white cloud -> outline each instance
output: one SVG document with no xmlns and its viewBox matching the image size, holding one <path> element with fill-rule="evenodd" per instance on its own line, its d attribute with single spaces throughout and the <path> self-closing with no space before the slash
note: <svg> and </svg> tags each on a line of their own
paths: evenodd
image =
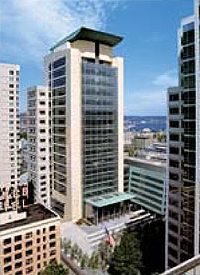
<svg viewBox="0 0 200 275">
<path fill-rule="evenodd" d="M 176 70 L 169 70 L 171 71 L 163 72 L 165 73 L 159 75 L 154 79 L 153 84 L 161 88 L 161 89 L 170 87 L 175 86 L 179 85 L 178 84 L 178 74 Z"/>
<path fill-rule="evenodd" d="M 79 1 L 61 0 L 11 0 L 7 1 L 2 1 L 1 8 L 1 56 L 8 61 L 13 60 L 20 63 L 27 62 L 34 62 L 42 65 L 43 56 L 47 53 L 49 48 L 55 43 L 73 31 L 81 26 L 85 26 L 100 29 L 105 29 L 106 19 L 108 15 L 107 11 L 111 12 L 116 6 L 116 2 L 108 1 L 89 1 L 83 0 Z"/>
<path fill-rule="evenodd" d="M 124 113 L 127 115 L 147 115 L 145 116 L 152 115 L 165 115 L 166 113 L 166 92 L 161 89 L 153 89 L 152 87 L 148 90 L 138 90 L 137 92 L 129 93 L 125 94 L 125 101 L 124 99 L 125 104 Z"/>
</svg>

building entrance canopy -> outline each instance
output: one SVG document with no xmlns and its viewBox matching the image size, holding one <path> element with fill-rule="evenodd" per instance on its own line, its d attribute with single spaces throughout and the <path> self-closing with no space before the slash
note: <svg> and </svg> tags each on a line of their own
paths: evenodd
<svg viewBox="0 0 200 275">
<path fill-rule="evenodd" d="M 85 200 L 85 202 L 95 207 L 99 208 L 111 205 L 122 202 L 132 199 L 135 197 L 133 194 L 125 193 L 116 192 L 108 194 L 107 194 L 96 197 L 90 198 Z"/>
</svg>

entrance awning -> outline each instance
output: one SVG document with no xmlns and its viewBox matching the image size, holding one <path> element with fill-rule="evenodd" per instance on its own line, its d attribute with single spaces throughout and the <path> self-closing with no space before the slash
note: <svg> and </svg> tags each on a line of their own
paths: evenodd
<svg viewBox="0 0 200 275">
<path fill-rule="evenodd" d="M 125 193 L 115 192 L 116 193 L 111 193 L 103 195 L 96 197 L 90 198 L 85 200 L 85 202 L 95 207 L 99 208 L 114 204 L 122 202 L 133 199 L 135 197 L 134 195 L 129 193 Z"/>
</svg>

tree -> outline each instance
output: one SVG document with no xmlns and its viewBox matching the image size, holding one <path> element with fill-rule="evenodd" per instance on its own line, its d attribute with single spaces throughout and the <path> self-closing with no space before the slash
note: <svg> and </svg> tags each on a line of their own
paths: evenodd
<svg viewBox="0 0 200 275">
<path fill-rule="evenodd" d="M 159 274 L 163 272 L 164 272 L 165 266 L 165 222 L 162 220 L 158 220 L 147 224 L 143 227 L 139 229 L 138 227 L 138 233 L 140 236 L 141 241 L 142 259 L 143 266 L 141 272 L 143 274 L 155 274 L 156 272 Z"/>
<path fill-rule="evenodd" d="M 92 269 L 98 269 L 99 263 L 99 253 L 97 252 L 93 252 L 89 261 L 89 267 Z"/>
<path fill-rule="evenodd" d="M 69 271 L 67 269 L 66 270 L 62 264 L 58 264 L 56 261 L 52 261 L 54 262 L 49 263 L 46 267 L 41 273 L 41 275 L 65 275 L 69 274 Z"/>
<path fill-rule="evenodd" d="M 109 268 L 109 273 L 113 275 L 137 275 L 139 272 L 142 266 L 141 262 L 142 256 L 140 248 L 140 244 L 135 234 L 133 233 L 125 233 L 122 237 L 121 241 L 119 245 L 115 247 L 112 259 Z"/>
<path fill-rule="evenodd" d="M 157 134 L 157 138 L 158 142 L 164 142 L 166 138 L 166 136 L 165 132 L 158 132 Z"/>
<path fill-rule="evenodd" d="M 68 241 L 64 240 L 64 250 L 65 254 L 69 254 L 71 249 L 71 242 L 69 239 Z"/>
<path fill-rule="evenodd" d="M 84 254 L 81 259 L 81 264 L 80 262 L 81 268 L 83 268 L 87 267 L 88 263 L 89 259 L 88 261 L 88 256 L 85 254 Z"/>
<path fill-rule="evenodd" d="M 26 132 L 22 132 L 20 135 L 20 138 L 23 139 L 27 140 L 27 133 Z"/>
</svg>

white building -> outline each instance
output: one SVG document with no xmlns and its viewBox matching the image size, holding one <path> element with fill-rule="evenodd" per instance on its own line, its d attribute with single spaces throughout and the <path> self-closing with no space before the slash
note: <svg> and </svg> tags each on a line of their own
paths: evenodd
<svg viewBox="0 0 200 275">
<path fill-rule="evenodd" d="M 7 64 L 0 64 L 0 189 L 1 193 L 0 200 L 0 211 L 8 210 L 16 207 L 13 202 L 9 199 L 8 192 L 16 192 L 16 189 L 19 182 L 20 171 L 19 138 L 19 72 L 20 68 L 19 65 Z"/>
<path fill-rule="evenodd" d="M 28 162 L 29 182 L 31 182 L 34 189 L 34 196 L 35 202 L 40 203 L 46 206 L 46 207 L 50 207 L 50 192 L 49 155 L 49 119 L 48 96 L 48 88 L 43 86 L 34 86 L 28 88 L 27 92 L 28 108 Z"/>
<path fill-rule="evenodd" d="M 89 218 L 96 223 L 106 214 L 116 213 L 124 201 L 130 200 L 128 196 L 123 194 L 123 58 L 113 56 L 113 48 L 123 39 L 118 36 L 89 29 L 83 27 L 56 44 L 51 50 L 50 54 L 46 56 L 44 61 L 45 81 L 51 92 L 50 96 L 51 114 L 51 156 L 52 190 L 51 205 L 64 219 L 75 221 L 83 217 Z"/>
</svg>

